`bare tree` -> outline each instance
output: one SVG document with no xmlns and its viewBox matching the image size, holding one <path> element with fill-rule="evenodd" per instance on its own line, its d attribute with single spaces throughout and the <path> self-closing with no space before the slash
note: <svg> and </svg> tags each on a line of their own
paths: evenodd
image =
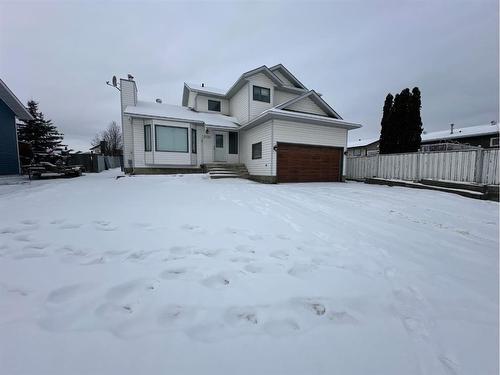
<svg viewBox="0 0 500 375">
<path fill-rule="evenodd" d="M 122 138 L 121 129 L 114 120 L 112 121 L 104 131 L 95 135 L 91 142 L 92 146 L 98 146 L 102 141 L 106 141 L 106 149 L 100 151 L 107 155 L 120 155 L 122 148 Z"/>
</svg>

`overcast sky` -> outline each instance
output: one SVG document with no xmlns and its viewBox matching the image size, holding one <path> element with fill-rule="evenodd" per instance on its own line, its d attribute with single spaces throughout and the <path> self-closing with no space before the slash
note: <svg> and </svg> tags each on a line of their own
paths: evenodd
<svg viewBox="0 0 500 375">
<path fill-rule="evenodd" d="M 259 66 L 282 63 L 310 89 L 315 89 L 346 120 L 364 124 L 362 129 L 351 132 L 350 139 L 378 136 L 383 102 L 387 92 L 395 93 L 418 85 L 422 92 L 422 118 L 426 131 L 447 128 L 450 123 L 467 126 L 498 120 L 499 102 L 498 84 L 499 76 L 498 1 L 343 1 L 321 2 L 181 2 L 106 2 L 98 1 L 72 2 L 0 1 L 0 76 L 24 103 L 31 98 L 40 102 L 40 108 L 65 134 L 66 144 L 79 149 L 85 149 L 93 135 L 113 120 L 119 122 L 119 92 L 104 83 L 114 75 L 124 78 L 128 72 L 135 76 L 141 100 L 163 99 L 164 103 L 181 104 L 183 82 L 203 82 L 207 85 L 226 89 L 244 72 Z"/>
</svg>

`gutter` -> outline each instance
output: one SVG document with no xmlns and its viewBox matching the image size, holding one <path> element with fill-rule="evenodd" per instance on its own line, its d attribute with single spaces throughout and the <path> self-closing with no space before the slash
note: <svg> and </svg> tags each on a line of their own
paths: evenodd
<svg viewBox="0 0 500 375">
<path fill-rule="evenodd" d="M 240 129 L 244 129 L 253 127 L 259 125 L 264 122 L 270 119 L 282 119 L 291 121 L 296 122 L 307 122 L 319 125 L 333 126 L 350 130 L 355 129 L 362 127 L 360 124 L 350 123 L 340 120 L 329 118 L 328 117 L 322 118 L 320 116 L 304 114 L 297 115 L 297 114 L 293 112 L 287 113 L 281 112 L 283 111 L 278 112 L 270 108 L 246 124 L 240 127 Z"/>
</svg>

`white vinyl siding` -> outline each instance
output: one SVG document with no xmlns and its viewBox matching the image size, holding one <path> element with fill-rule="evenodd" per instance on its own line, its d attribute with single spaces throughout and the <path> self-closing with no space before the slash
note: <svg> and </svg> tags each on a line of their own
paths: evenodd
<svg viewBox="0 0 500 375">
<path fill-rule="evenodd" d="M 340 147 L 346 150 L 347 138 L 347 129 L 328 126 L 316 125 L 306 123 L 290 122 L 279 120 L 273 120 L 273 146 L 279 142 L 327 146 Z M 272 175 L 276 175 L 276 156 L 273 158 Z M 345 159 L 343 164 L 345 167 Z"/>
<path fill-rule="evenodd" d="M 284 108 L 293 111 L 301 112 L 305 113 L 309 113 L 318 115 L 327 116 L 327 114 L 315 103 L 308 97 L 306 97 L 291 105 Z"/>
<path fill-rule="evenodd" d="M 197 93 L 193 91 L 189 91 L 188 104 L 187 106 L 190 108 L 194 108 L 195 106 L 195 102 L 197 94 Z"/>
<path fill-rule="evenodd" d="M 226 115 L 229 115 L 229 102 L 227 99 L 223 99 L 215 97 L 206 96 L 199 94 L 196 99 L 196 110 L 201 112 L 218 113 Z M 221 111 L 219 112 L 213 111 L 209 111 L 208 108 L 208 102 L 209 98 L 210 100 L 219 101 L 221 104 Z"/>
<path fill-rule="evenodd" d="M 299 96 L 298 94 L 291 93 L 283 91 L 277 90 L 275 90 L 274 93 L 275 93 L 274 100 L 275 106 L 282 104 Z"/>
<path fill-rule="evenodd" d="M 259 115 L 264 111 L 274 106 L 273 100 L 274 96 L 274 82 L 269 79 L 264 73 L 260 73 L 255 75 L 248 78 L 250 86 L 249 88 L 250 102 L 250 109 L 249 113 L 250 117 L 250 120 Z M 258 101 L 253 100 L 253 86 L 258 86 L 270 89 L 270 94 L 271 102 L 269 103 Z"/>
<path fill-rule="evenodd" d="M 243 130 L 239 132 L 240 140 L 240 161 L 245 164 L 250 174 L 256 176 L 270 176 L 272 172 L 271 168 L 272 148 L 272 121 L 269 121 L 247 130 Z M 262 142 L 262 158 L 252 160 L 252 145 L 259 142 Z"/>
<path fill-rule="evenodd" d="M 295 87 L 295 85 L 282 74 L 279 69 L 277 69 L 272 72 L 283 82 L 285 86 Z"/>
<path fill-rule="evenodd" d="M 236 117 L 241 125 L 242 124 L 248 122 L 249 118 L 249 87 L 246 83 L 242 88 L 231 97 L 229 104 L 230 108 L 230 116 Z"/>
</svg>

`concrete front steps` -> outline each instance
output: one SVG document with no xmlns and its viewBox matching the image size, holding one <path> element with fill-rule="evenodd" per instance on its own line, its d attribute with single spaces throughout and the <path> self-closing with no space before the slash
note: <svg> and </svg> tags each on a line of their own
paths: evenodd
<svg viewBox="0 0 500 375">
<path fill-rule="evenodd" d="M 387 179 L 379 178 L 369 178 L 364 181 L 370 184 L 377 184 L 393 186 L 398 186 L 439 191 L 452 193 L 471 198 L 491 200 L 498 201 L 499 197 L 499 189 L 497 185 L 488 185 L 473 183 L 461 182 L 442 180 L 437 180 L 423 179 L 417 182 L 413 181 Z"/>
<path fill-rule="evenodd" d="M 249 176 L 248 170 L 244 164 L 215 163 L 209 163 L 204 166 L 207 172 L 211 179 L 232 178 L 248 178 Z"/>
</svg>

